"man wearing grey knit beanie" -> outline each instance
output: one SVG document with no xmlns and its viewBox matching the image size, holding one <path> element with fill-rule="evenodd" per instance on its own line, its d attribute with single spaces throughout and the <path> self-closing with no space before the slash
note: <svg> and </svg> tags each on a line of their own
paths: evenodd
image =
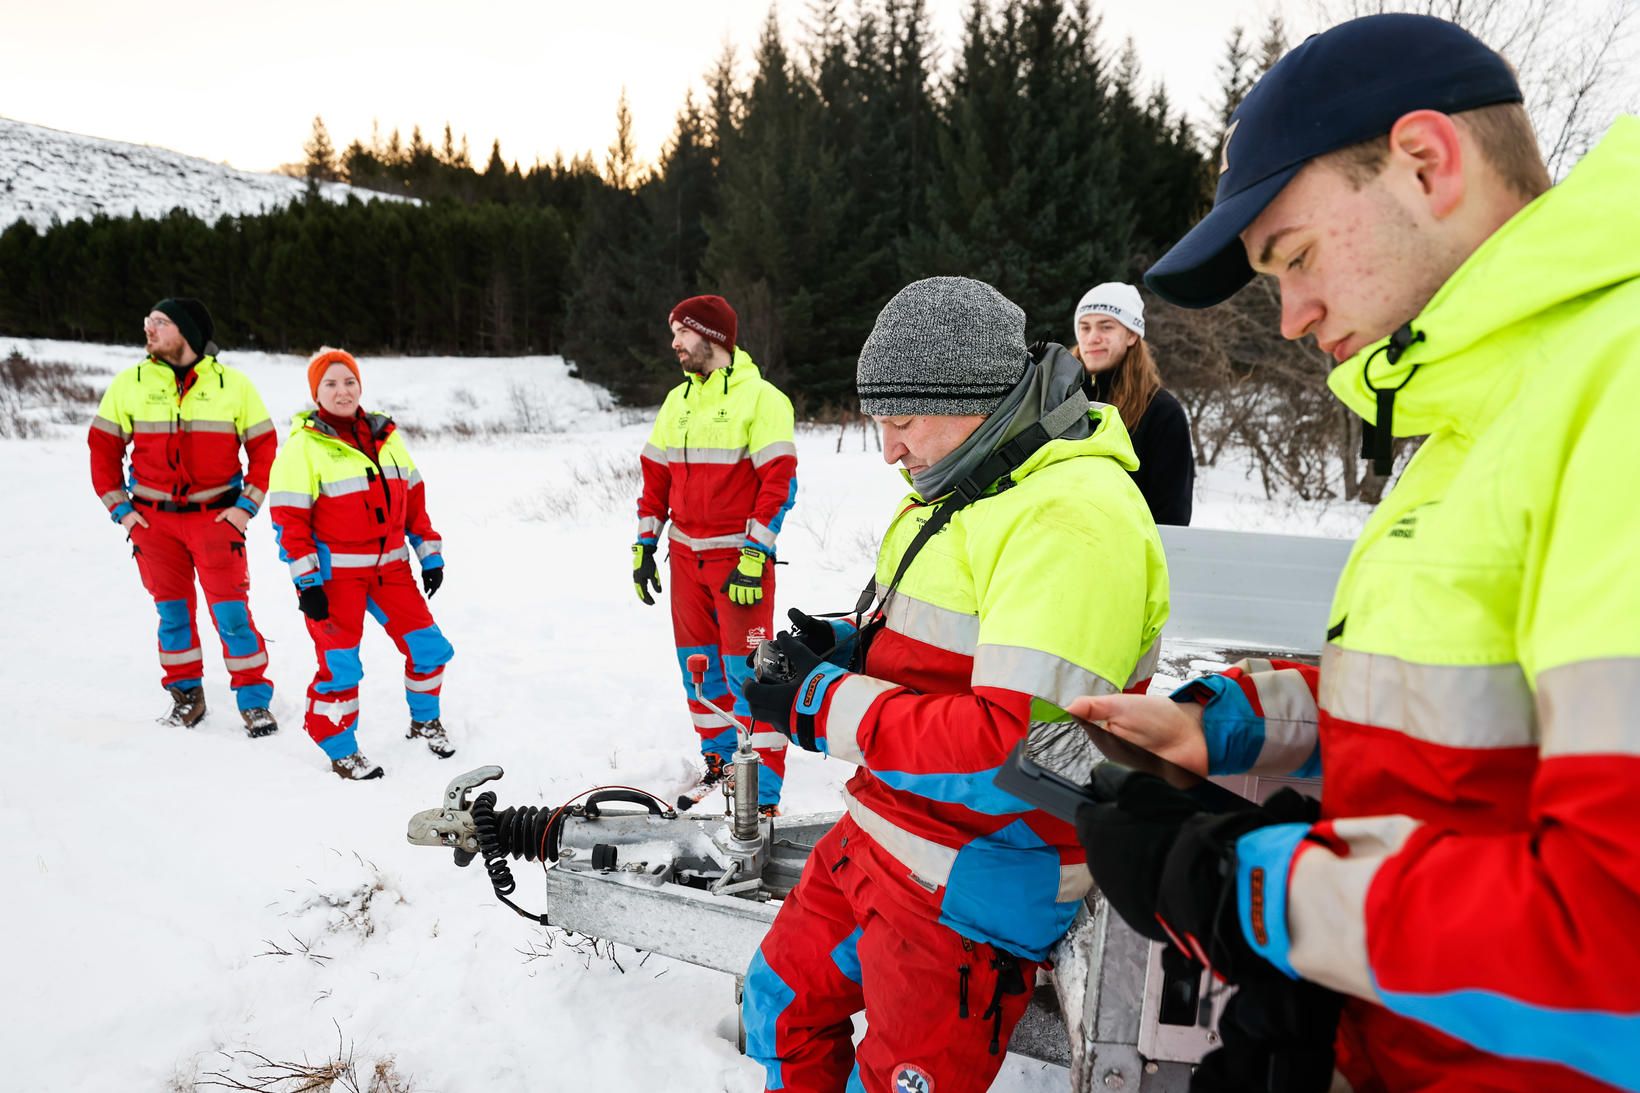
<svg viewBox="0 0 1640 1093">
<path fill-rule="evenodd" d="M 744 687 L 755 717 L 785 731 L 798 746 L 858 765 L 843 793 L 847 814 L 818 845 L 745 976 L 746 1051 L 769 1069 L 769 1087 L 802 1093 L 852 1088 L 984 1091 L 1000 1068 L 1009 1035 L 1027 1006 L 1037 966 L 1067 929 L 1091 882 L 1074 828 L 996 787 L 996 772 L 1027 733 L 1064 730 L 1064 706 L 1080 694 L 1143 689 L 1152 671 L 1168 601 L 1165 563 L 1155 525 L 1128 472 L 1137 463 L 1119 416 L 1081 393 L 1082 366 L 1058 344 L 1033 357 L 1025 348 L 1025 314 L 992 286 L 971 279 L 939 276 L 909 284 L 885 306 L 859 355 L 857 377 L 862 409 L 882 427 L 885 461 L 898 464 L 913 488 L 883 534 L 870 597 L 851 620 L 792 613 L 793 630 L 774 639 L 792 671 Z M 851 1050 L 851 1017 L 864 1008 L 869 1029 Z"/>
</svg>

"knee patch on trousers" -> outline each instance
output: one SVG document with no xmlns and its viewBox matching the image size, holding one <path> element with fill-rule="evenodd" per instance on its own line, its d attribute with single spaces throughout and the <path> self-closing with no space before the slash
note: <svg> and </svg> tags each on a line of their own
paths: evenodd
<svg viewBox="0 0 1640 1093">
<path fill-rule="evenodd" d="M 183 652 L 192 648 L 192 614 L 188 600 L 156 601 L 155 606 L 159 616 L 158 642 L 161 650 L 168 652 Z"/>
<path fill-rule="evenodd" d="M 257 653 L 259 646 L 257 636 L 250 623 L 247 604 L 242 601 L 220 601 L 209 606 L 220 637 L 230 656 L 235 657 L 245 657 Z"/>
<path fill-rule="evenodd" d="M 437 626 L 437 624 L 404 634 L 404 641 L 415 669 L 419 673 L 427 673 L 448 663 L 453 658 L 453 647 L 444 636 Z"/>
<path fill-rule="evenodd" d="M 323 654 L 326 667 L 331 678 L 327 681 L 314 683 L 314 690 L 320 693 L 338 693 L 355 688 L 362 680 L 362 663 L 360 657 L 359 648 L 357 646 L 347 649 L 328 649 Z"/>
</svg>

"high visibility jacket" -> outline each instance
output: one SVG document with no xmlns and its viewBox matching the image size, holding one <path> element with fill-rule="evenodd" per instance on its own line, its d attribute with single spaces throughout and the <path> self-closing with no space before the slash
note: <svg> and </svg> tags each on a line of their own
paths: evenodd
<svg viewBox="0 0 1640 1093">
<path fill-rule="evenodd" d="M 269 502 L 270 514 L 281 553 L 296 584 L 306 586 L 327 580 L 335 569 L 368 568 L 406 560 L 413 549 L 423 569 L 442 567 L 442 544 L 426 513 L 423 481 L 393 421 L 382 414 L 365 415 L 378 447 L 378 462 L 343 439 L 312 410 L 295 415 L 288 438 L 273 466 Z"/>
<path fill-rule="evenodd" d="M 1396 387 L 1394 433 L 1429 437 L 1363 531 L 1340 579 L 1320 670 L 1264 662 L 1203 686 L 1210 755 L 1217 769 L 1289 770 L 1318 756 L 1325 769 L 1321 825 L 1259 831 L 1238 844 L 1243 882 L 1265 870 L 1263 921 L 1241 908 L 1248 938 L 1280 967 L 1349 994 L 1339 1060 L 1357 1093 L 1429 1089 L 1640 1090 L 1640 573 L 1640 432 L 1634 421 L 1640 387 L 1640 119 L 1624 118 L 1566 179 L 1510 220 L 1465 262 L 1410 325 L 1422 338 L 1392 364 L 1378 344 L 1337 368 L 1329 382 L 1342 400 L 1371 420 L 1377 411 L 1372 387 Z"/>
<path fill-rule="evenodd" d="M 704 376 L 690 375 L 665 399 L 640 458 L 644 486 L 638 502 L 639 543 L 656 543 L 662 526 L 671 520 L 670 539 L 697 551 L 755 547 L 773 555 L 777 535 L 797 491 L 793 409 L 787 397 L 765 379 L 745 351 L 736 348 L 732 364 Z"/>
<path fill-rule="evenodd" d="M 263 502 L 276 447 L 275 429 L 260 398 L 245 374 L 206 355 L 180 377 L 169 365 L 150 358 L 117 374 L 105 393 L 88 433 L 92 485 L 116 521 L 131 510 L 131 498 L 178 503 L 209 503 L 238 488 L 238 505 L 254 516 Z M 125 468 L 126 445 L 130 446 L 129 478 Z M 241 464 L 240 448 L 244 448 L 245 466 Z"/>
<path fill-rule="evenodd" d="M 884 881 L 888 889 L 963 935 L 1038 961 L 1064 933 L 1092 882 L 1074 828 L 996 788 L 994 775 L 1033 724 L 1065 720 L 1062 707 L 1079 695 L 1112 693 L 1145 684 L 1153 670 L 1169 602 L 1165 558 L 1154 523 L 1129 472 L 1138 464 L 1118 414 L 1104 406 L 1092 437 L 1048 442 L 1012 473 L 1008 484 L 963 508 L 919 550 L 889 603 L 884 627 L 870 640 L 862 674 L 844 676 L 829 690 L 819 714 L 829 755 L 860 764 L 843 793 L 848 813 L 903 869 Z M 913 494 L 904 501 L 885 535 L 875 570 L 879 592 L 890 583 L 906 550 L 935 507 Z"/>
</svg>

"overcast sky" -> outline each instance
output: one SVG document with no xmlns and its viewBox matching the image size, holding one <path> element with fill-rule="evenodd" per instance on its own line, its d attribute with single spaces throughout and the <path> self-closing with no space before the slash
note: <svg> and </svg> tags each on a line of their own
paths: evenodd
<svg viewBox="0 0 1640 1093">
<path fill-rule="evenodd" d="M 159 6 L 100 0 L 9 1 L 0 28 L 0 115 L 74 132 L 165 147 L 255 171 L 299 159 L 315 113 L 323 116 L 338 147 L 380 122 L 382 134 L 419 123 L 435 145 L 446 121 L 469 136 L 473 157 L 481 162 L 497 137 L 509 162 L 591 150 L 601 159 L 613 136 L 613 115 L 623 85 L 628 91 L 640 154 L 650 162 L 667 139 L 686 90 L 695 88 L 726 42 L 735 45 L 745 73 L 770 0 L 382 0 L 243 0 L 233 3 L 176 0 Z M 1175 104 L 1205 117 L 1226 35 L 1240 21 L 1255 39 L 1280 0 L 1109 0 L 1101 5 L 1105 41 L 1113 53 L 1130 34 L 1136 42 L 1147 80 L 1164 82 Z M 933 29 L 949 57 L 970 0 L 928 0 Z M 777 7 L 789 41 L 801 32 L 807 0 L 786 0 Z"/>
</svg>

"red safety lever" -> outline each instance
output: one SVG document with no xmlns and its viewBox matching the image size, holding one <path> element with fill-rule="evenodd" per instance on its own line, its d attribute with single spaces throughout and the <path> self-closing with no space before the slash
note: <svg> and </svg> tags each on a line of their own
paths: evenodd
<svg viewBox="0 0 1640 1093">
<path fill-rule="evenodd" d="M 702 683 L 709 665 L 709 660 L 706 654 L 691 654 L 687 659 L 686 663 L 687 669 L 694 684 L 698 685 Z"/>
</svg>

